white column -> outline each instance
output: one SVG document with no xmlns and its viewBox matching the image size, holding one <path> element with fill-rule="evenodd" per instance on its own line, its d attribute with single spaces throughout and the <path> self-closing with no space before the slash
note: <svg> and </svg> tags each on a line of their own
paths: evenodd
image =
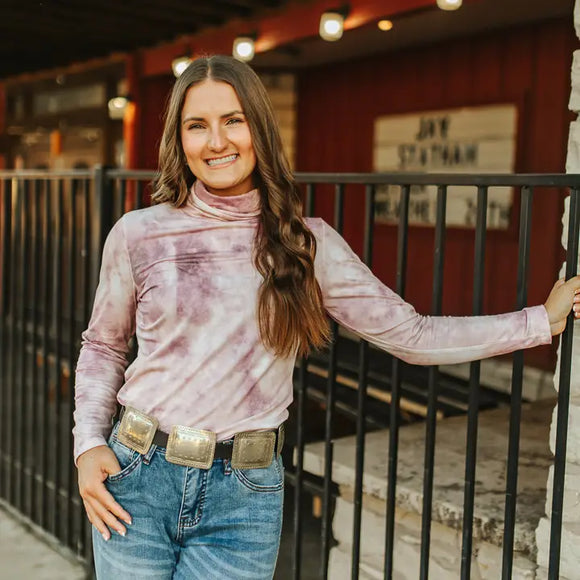
<svg viewBox="0 0 580 580">
<path fill-rule="evenodd" d="M 560 578 L 571 580 L 579 577 L 580 565 L 580 325 L 576 325 L 574 336 L 572 362 L 571 391 L 567 445 L 567 455 L 561 550 Z M 552 495 L 553 489 L 553 465 L 550 470 L 546 502 L 546 517 L 542 518 L 536 531 L 536 538 L 538 549 L 538 579 L 547 577 L 549 555 Z M 580 173 L 580 119 L 571 123 L 569 135 L 566 173 Z M 571 94 L 568 108 L 576 114 L 580 114 L 580 50 L 574 51 L 571 78 Z M 569 196 L 565 201 L 565 208 L 563 218 L 563 227 L 562 244 L 565 249 L 568 234 Z M 550 440 L 550 448 L 554 454 L 557 425 L 557 406 L 552 417 Z M 580 39 L 580 0 L 576 0 L 574 11 L 574 22 L 576 33 Z M 559 374 L 560 350 L 558 356 L 558 365 L 554 378 L 556 390 L 559 386 Z M 561 271 L 561 276 L 565 275 L 565 263 Z"/>
</svg>

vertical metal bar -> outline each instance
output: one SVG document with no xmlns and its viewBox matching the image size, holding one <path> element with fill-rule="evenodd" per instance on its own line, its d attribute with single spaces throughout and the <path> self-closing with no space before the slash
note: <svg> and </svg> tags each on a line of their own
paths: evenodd
<svg viewBox="0 0 580 580">
<path fill-rule="evenodd" d="M 83 332 L 87 327 L 89 322 L 90 312 L 90 300 L 91 290 L 90 286 L 91 266 L 91 259 L 97 259 L 97 257 L 91 255 L 91 232 L 90 209 L 90 180 L 84 180 L 82 190 L 83 210 L 82 227 L 82 255 L 81 276 L 79 297 L 80 301 L 79 310 L 81 314 L 81 325 Z M 92 562 L 91 526 L 85 514 L 83 503 L 79 499 L 79 502 L 76 514 L 76 526 L 78 530 L 78 537 L 76 549 L 77 553 L 85 558 L 87 562 Z"/>
<path fill-rule="evenodd" d="M 76 320 L 76 250 L 77 244 L 76 203 L 78 182 L 72 181 L 69 188 L 70 203 L 68 205 L 67 227 L 68 231 L 68 264 L 67 268 L 68 326 L 68 352 L 66 357 L 68 361 L 67 395 L 65 405 L 66 414 L 63 422 L 65 426 L 64 432 L 65 442 L 62 448 L 66 450 L 67 461 L 64 476 L 65 505 L 63 507 L 63 517 L 65 524 L 63 540 L 67 546 L 72 547 L 72 535 L 74 527 L 74 513 L 72 504 L 74 493 L 73 485 L 74 479 L 74 465 L 72 461 L 73 448 L 72 437 L 74 398 L 74 372 L 76 356 L 76 341 L 77 337 Z"/>
<path fill-rule="evenodd" d="M 24 415 L 25 407 L 24 395 L 25 391 L 26 359 L 26 301 L 25 297 L 27 276 L 26 257 L 27 236 L 26 225 L 26 214 L 27 210 L 26 203 L 27 184 L 26 180 L 19 181 L 20 212 L 19 216 L 20 228 L 19 269 L 18 314 L 17 318 L 19 322 L 20 331 L 18 336 L 19 340 L 18 349 L 18 377 L 16 383 L 15 406 L 14 412 L 15 422 L 15 452 L 14 456 L 15 464 L 15 506 L 19 511 L 23 512 L 24 472 L 24 455 L 25 419 Z"/>
<path fill-rule="evenodd" d="M 9 305 L 11 300 L 10 283 L 12 276 L 13 262 L 11 258 L 11 248 L 12 184 L 9 179 L 4 179 L 0 182 L 3 212 L 0 216 L 0 226 L 2 257 L 2 265 L 0 299 L 0 497 L 6 499 L 8 468 L 7 428 L 10 409 L 8 385 L 9 377 L 8 369 L 10 353 L 8 349 L 7 333 L 9 328 L 8 321 L 8 314 L 13 321 L 13 314 L 10 310 Z"/>
<path fill-rule="evenodd" d="M 463 530 L 462 539 L 461 580 L 469 580 L 471 572 L 471 563 L 476 465 L 480 378 L 480 361 L 471 362 L 469 389 L 469 400 L 467 434 L 464 498 Z M 475 247 L 475 259 L 473 309 L 473 315 L 481 315 L 483 307 L 483 290 L 485 258 L 485 247 L 487 220 L 487 186 L 479 186 L 478 190 Z"/>
<path fill-rule="evenodd" d="M 367 378 L 369 362 L 368 343 L 362 339 L 359 349 L 359 370 L 356 433 L 356 449 L 354 501 L 353 543 L 351 576 L 354 580 L 358 579 L 359 573 L 361 529 L 362 517 L 362 503 L 365 443 L 366 435 L 366 408 Z M 365 188 L 364 263 L 370 266 L 372 262 L 372 249 L 374 222 L 375 185 L 367 185 Z"/>
<path fill-rule="evenodd" d="M 19 322 L 20 304 L 20 290 L 18 286 L 18 274 L 23 265 L 17 254 L 19 245 L 21 241 L 22 189 L 21 184 L 17 183 L 16 189 L 13 193 L 15 204 L 13 218 L 12 241 L 11 247 L 12 251 L 12 262 L 11 308 L 11 326 L 9 351 L 10 369 L 8 384 L 9 394 L 8 438 L 7 443 L 9 462 L 8 495 L 8 502 L 15 506 L 16 500 L 16 441 L 18 436 L 16 419 L 17 415 L 17 361 L 18 357 L 17 342 L 17 337 Z"/>
<path fill-rule="evenodd" d="M 337 368 L 337 352 L 338 326 L 336 322 L 332 320 L 331 325 L 332 341 L 329 348 L 329 360 L 327 390 L 325 424 L 325 460 L 322 531 L 322 550 L 321 577 L 325 579 L 328 575 L 328 568 L 331 538 L 332 523 L 331 519 L 332 491 L 333 435 L 333 424 L 335 400 L 335 383 Z M 344 184 L 337 184 L 335 188 L 334 213 L 335 211 L 334 225 L 336 230 L 341 234 L 343 226 L 344 208 Z"/>
<path fill-rule="evenodd" d="M 30 437 L 27 427 L 26 415 L 30 407 L 30 402 L 27 397 L 28 393 L 27 375 L 28 365 L 27 347 L 28 317 L 27 307 L 29 292 L 28 276 L 29 272 L 29 245 L 30 225 L 29 220 L 31 200 L 29 199 L 30 187 L 30 180 L 23 180 L 21 184 L 22 188 L 22 230 L 20 254 L 21 269 L 20 274 L 20 322 L 21 326 L 19 352 L 20 351 L 19 385 L 16 412 L 18 419 L 18 451 L 19 481 L 16 508 L 26 515 L 30 517 L 30 510 L 25 500 L 28 483 L 26 470 L 27 456 L 27 443 Z"/>
<path fill-rule="evenodd" d="M 44 529 L 48 529 L 49 508 L 48 501 L 49 465 L 48 458 L 50 447 L 50 440 L 48 436 L 50 411 L 49 405 L 50 395 L 50 368 L 49 363 L 50 341 L 50 321 L 51 299 L 50 270 L 50 261 L 52 254 L 51 223 L 52 217 L 52 191 L 51 182 L 47 178 L 45 182 L 43 228 L 43 309 L 42 324 L 43 328 L 42 345 L 42 359 L 43 363 L 41 408 L 43 409 L 41 430 L 45 435 L 39 446 L 42 450 L 40 461 L 41 489 L 39 500 L 42 512 L 41 525 Z"/>
<path fill-rule="evenodd" d="M 420 580 L 427 580 L 429 575 L 429 565 L 432 511 L 435 446 L 437 413 L 438 383 L 438 367 L 433 366 L 429 368 L 428 381 L 428 399 L 424 465 L 421 543 Z M 435 238 L 432 307 L 432 316 L 441 316 L 442 304 L 444 269 L 444 253 L 445 247 L 447 186 L 439 186 L 437 196 L 437 209 Z"/>
<path fill-rule="evenodd" d="M 293 576 L 294 580 L 300 580 L 301 576 L 302 554 L 302 496 L 303 474 L 304 452 L 304 425 L 306 414 L 305 410 L 307 383 L 307 360 L 303 357 L 300 363 L 299 374 L 297 404 L 297 427 L 296 450 L 296 462 L 294 496 L 294 543 L 293 566 Z"/>
<path fill-rule="evenodd" d="M 42 446 L 37 443 L 42 440 L 44 435 L 40 430 L 41 421 L 39 416 L 42 412 L 41 407 L 41 389 L 39 388 L 38 355 L 40 319 L 41 310 L 39 306 L 41 297 L 42 279 L 40 260 L 42 245 L 41 181 L 37 178 L 34 182 L 34 217 L 33 238 L 34 242 L 31 267 L 33 279 L 31 285 L 32 291 L 33 325 L 32 336 L 32 375 L 31 379 L 32 389 L 31 409 L 32 421 L 30 428 L 31 449 L 30 454 L 32 462 L 31 470 L 32 484 L 32 520 L 39 524 L 41 520 L 41 510 L 38 504 L 39 489 L 37 478 L 39 463 L 39 450 Z"/>
<path fill-rule="evenodd" d="M 568 322 L 562 337 L 560 363 L 560 375 L 558 401 L 556 442 L 551 520 L 549 564 L 549 572 L 548 576 L 550 580 L 557 580 L 559 576 L 564 487 L 566 460 L 568 422 L 573 340 L 574 316 L 572 311 L 568 318 Z M 580 189 L 574 188 L 571 192 L 570 197 L 569 218 L 566 263 L 566 280 L 577 275 L 579 248 L 580 222 Z"/>
<path fill-rule="evenodd" d="M 91 235 L 92 231 L 90 215 L 91 215 L 90 206 L 90 183 L 87 179 L 83 184 L 82 197 L 83 195 L 83 226 L 82 259 L 81 298 L 82 326 L 83 330 L 88 326 L 90 315 L 90 307 L 91 287 L 90 289 L 92 267 L 91 260 L 97 258 L 91 254 Z"/>
<path fill-rule="evenodd" d="M 294 493 L 294 542 L 293 565 L 293 576 L 294 580 L 300 580 L 301 576 L 302 554 L 302 497 L 303 475 L 304 451 L 304 425 L 306 418 L 306 411 L 307 372 L 308 360 L 303 356 L 300 362 L 297 401 L 296 468 L 295 472 Z M 305 216 L 311 216 L 313 212 L 315 189 L 313 184 L 307 184 L 306 191 L 306 207 Z"/>
<path fill-rule="evenodd" d="M 62 296 L 63 289 L 62 280 L 63 245 L 63 181 L 59 178 L 56 183 L 56 205 L 54 227 L 53 293 L 54 350 L 55 372 L 52 421 L 53 425 L 51 432 L 54 443 L 54 481 L 53 514 L 51 531 L 56 537 L 61 538 L 61 527 L 63 506 L 61 492 L 62 472 L 63 468 L 62 437 Z"/>
<path fill-rule="evenodd" d="M 384 569 L 384 577 L 390 580 L 393 576 L 394 564 L 394 543 L 396 500 L 396 489 L 398 454 L 400 392 L 401 383 L 400 370 L 400 362 L 397 358 L 393 358 L 391 380 L 391 398 L 389 436 L 388 478 L 386 512 L 385 556 Z M 405 294 L 408 247 L 408 223 L 409 205 L 411 189 L 409 185 L 403 185 L 400 192 L 397 255 L 396 292 L 403 298 Z"/>
<path fill-rule="evenodd" d="M 506 489 L 502 565 L 502 580 L 511 580 L 512 576 L 514 539 L 516 516 L 517 491 L 520 431 L 524 358 L 523 351 L 519 351 L 514 354 L 512 378 L 510 418 L 506 484 Z M 517 284 L 517 296 L 516 309 L 523 309 L 527 303 L 527 283 L 529 262 L 533 192 L 532 187 L 524 186 L 521 191 L 521 197 Z"/>
<path fill-rule="evenodd" d="M 102 166 L 97 166 L 94 173 L 95 179 L 95 214 L 93 223 L 96 230 L 96 248 L 90 250 L 94 257 L 92 271 L 92 285 L 91 289 L 94 294 L 98 283 L 102 253 L 106 237 L 112 225 L 112 219 L 113 201 L 111 191 L 111 181 L 107 173 L 107 168 Z M 138 199 L 140 190 L 138 186 Z"/>
<path fill-rule="evenodd" d="M 136 209 L 141 209 L 143 206 L 143 182 L 141 181 L 137 181 L 136 205 Z"/>
<path fill-rule="evenodd" d="M 125 205 L 126 203 L 126 178 L 121 178 L 119 181 L 119 187 L 120 209 L 120 215 L 122 216 L 126 211 Z"/>
</svg>

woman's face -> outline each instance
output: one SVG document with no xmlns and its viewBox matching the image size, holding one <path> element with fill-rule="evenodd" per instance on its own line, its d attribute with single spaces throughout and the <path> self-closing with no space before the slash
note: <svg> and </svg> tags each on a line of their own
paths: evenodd
<svg viewBox="0 0 580 580">
<path fill-rule="evenodd" d="M 209 79 L 189 88 L 186 94 L 181 116 L 181 143 L 191 172 L 215 195 L 228 196 L 240 195 L 249 191 L 253 188 L 252 174 L 256 165 L 256 159 L 249 127 L 235 90 L 229 84 Z"/>
</svg>

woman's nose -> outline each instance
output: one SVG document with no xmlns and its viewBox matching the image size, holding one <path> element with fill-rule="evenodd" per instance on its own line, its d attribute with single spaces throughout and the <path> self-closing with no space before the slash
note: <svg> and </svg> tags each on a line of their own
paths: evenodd
<svg viewBox="0 0 580 580">
<path fill-rule="evenodd" d="M 219 151 L 224 149 L 226 145 L 226 140 L 221 129 L 218 128 L 210 131 L 208 138 L 209 138 L 208 145 L 210 149 L 215 151 Z"/>
</svg>

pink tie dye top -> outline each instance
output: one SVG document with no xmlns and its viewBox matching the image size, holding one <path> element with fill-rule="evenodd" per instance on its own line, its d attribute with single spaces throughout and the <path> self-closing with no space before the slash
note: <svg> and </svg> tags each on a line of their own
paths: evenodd
<svg viewBox="0 0 580 580">
<path fill-rule="evenodd" d="M 176 424 L 215 431 L 221 441 L 240 431 L 275 427 L 286 419 L 293 394 L 292 379 L 295 357 L 280 358 L 267 351 L 260 340 L 256 316 L 257 291 L 261 281 L 251 259 L 260 201 L 256 190 L 240 196 L 224 198 L 210 194 L 200 182 L 196 183 L 186 205 L 180 208 L 162 204 L 125 214 L 112 228 L 104 248 L 100 280 L 88 329 L 83 334 L 82 347 L 76 371 L 75 457 L 93 447 L 105 444 L 117 401 L 155 416 L 166 433 Z M 315 267 L 328 315 L 373 344 L 413 364 L 445 364 L 478 359 L 551 342 L 551 334 L 546 311 L 543 305 L 508 314 L 482 317 L 432 317 L 420 315 L 372 274 L 336 231 L 319 218 L 306 219 L 318 242 Z M 127 367 L 128 342 L 135 333 L 139 344 L 138 357 Z"/>
</svg>

